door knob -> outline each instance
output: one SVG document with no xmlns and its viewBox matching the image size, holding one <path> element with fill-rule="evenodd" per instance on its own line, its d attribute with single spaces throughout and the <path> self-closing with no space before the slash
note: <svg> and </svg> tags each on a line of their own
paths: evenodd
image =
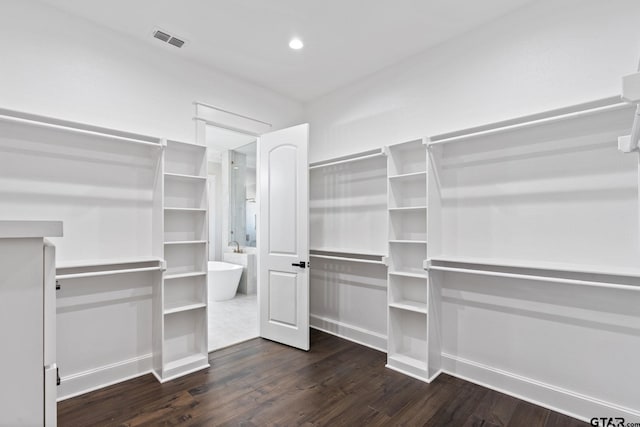
<svg viewBox="0 0 640 427">
<path fill-rule="evenodd" d="M 306 262 L 302 261 L 298 263 L 293 263 L 290 265 L 295 266 L 302 268 L 305 268 L 306 266 Z"/>
</svg>

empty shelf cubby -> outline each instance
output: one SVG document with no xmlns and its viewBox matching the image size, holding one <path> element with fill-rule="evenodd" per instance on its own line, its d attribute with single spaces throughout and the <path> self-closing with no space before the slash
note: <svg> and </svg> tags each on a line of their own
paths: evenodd
<svg viewBox="0 0 640 427">
<path fill-rule="evenodd" d="M 206 160 L 205 153 L 206 147 L 198 145 L 171 141 L 167 141 L 165 160 L 165 173 L 172 174 L 176 174 L 206 177 Z"/>
<path fill-rule="evenodd" d="M 206 211 L 177 211 L 167 210 L 164 214 L 164 242 L 191 241 L 199 241 L 207 239 Z"/>
<path fill-rule="evenodd" d="M 398 308 L 425 314 L 427 313 L 427 279 L 394 275 L 389 276 L 389 305 Z"/>
</svg>

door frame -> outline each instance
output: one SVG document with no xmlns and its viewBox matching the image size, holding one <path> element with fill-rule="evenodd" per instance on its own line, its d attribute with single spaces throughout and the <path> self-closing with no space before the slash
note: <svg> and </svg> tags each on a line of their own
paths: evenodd
<svg viewBox="0 0 640 427">
<path fill-rule="evenodd" d="M 271 130 L 272 124 L 201 102 L 196 101 L 192 104 L 195 106 L 195 115 L 193 119 L 195 123 L 195 140 L 196 144 L 207 147 L 207 127 L 213 127 L 221 130 L 246 136 L 256 137 L 258 144 L 260 135 Z M 222 232 L 222 239 L 221 252 L 224 252 L 226 236 L 224 226 Z M 210 234 L 209 226 L 210 220 L 210 213 L 208 213 L 206 220 L 206 234 L 208 238 Z M 223 208 L 221 221 L 225 222 L 226 217 L 228 222 L 228 214 Z M 259 328 L 260 320 L 259 305 L 256 314 L 256 320 Z M 208 319 L 206 323 L 207 331 L 206 335 L 207 343 L 207 348 L 209 351 L 208 334 Z M 211 241 L 207 246 L 207 260 L 209 260 L 209 256 Z M 223 176 L 221 180 L 223 187 L 228 178 Z M 206 289 L 206 299 L 208 304 L 208 289 Z M 259 286 L 257 298 L 259 302 Z M 258 328 L 258 338 L 261 332 Z M 208 164 L 209 160 L 207 157 L 206 161 Z M 234 149 L 232 148 L 222 148 L 225 149 Z"/>
</svg>

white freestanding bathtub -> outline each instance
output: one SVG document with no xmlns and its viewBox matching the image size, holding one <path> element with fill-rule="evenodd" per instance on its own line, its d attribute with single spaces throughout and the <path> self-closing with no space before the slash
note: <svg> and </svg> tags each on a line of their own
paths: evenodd
<svg viewBox="0 0 640 427">
<path fill-rule="evenodd" d="M 243 270 L 243 266 L 225 262 L 211 261 L 208 264 L 208 285 L 209 299 L 213 301 L 222 301 L 232 299 L 236 294 Z"/>
</svg>

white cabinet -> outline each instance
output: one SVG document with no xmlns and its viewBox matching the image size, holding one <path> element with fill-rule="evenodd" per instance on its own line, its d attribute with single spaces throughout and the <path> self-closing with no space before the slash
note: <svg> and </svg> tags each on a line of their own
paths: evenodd
<svg viewBox="0 0 640 427">
<path fill-rule="evenodd" d="M 61 237 L 63 225 L 59 222 L 0 221 L 0 336 L 2 340 L 0 375 L 3 379 L 0 388 L 0 425 L 23 426 L 56 426 L 56 390 L 57 374 L 55 340 L 55 247 L 46 241 L 44 237 Z"/>
</svg>

